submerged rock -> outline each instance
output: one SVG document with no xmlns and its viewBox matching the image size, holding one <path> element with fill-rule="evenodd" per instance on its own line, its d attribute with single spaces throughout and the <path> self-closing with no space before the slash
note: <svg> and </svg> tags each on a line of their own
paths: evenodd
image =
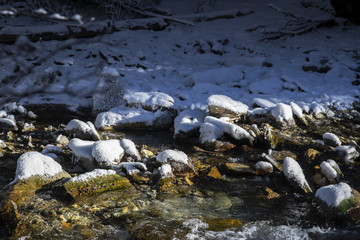
<svg viewBox="0 0 360 240">
<path fill-rule="evenodd" d="M 210 115 L 216 117 L 221 117 L 238 118 L 246 114 L 248 110 L 248 106 L 239 101 L 236 101 L 224 95 L 211 95 L 207 100 Z"/>
</svg>

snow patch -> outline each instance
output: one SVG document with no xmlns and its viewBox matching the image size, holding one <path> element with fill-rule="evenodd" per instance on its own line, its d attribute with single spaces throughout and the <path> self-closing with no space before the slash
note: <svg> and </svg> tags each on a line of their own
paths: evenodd
<svg viewBox="0 0 360 240">
<path fill-rule="evenodd" d="M 108 175 L 112 175 L 116 174 L 116 171 L 114 170 L 96 169 L 95 169 L 91 171 L 83 174 L 81 174 L 77 176 L 70 179 L 69 182 L 85 182 L 90 180 L 90 179 L 107 176 Z"/>
</svg>

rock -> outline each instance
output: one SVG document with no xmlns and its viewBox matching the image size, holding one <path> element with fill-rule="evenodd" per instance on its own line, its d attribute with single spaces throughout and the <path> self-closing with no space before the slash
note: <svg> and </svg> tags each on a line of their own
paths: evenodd
<svg viewBox="0 0 360 240">
<path fill-rule="evenodd" d="M 225 141 L 220 141 L 216 140 L 212 142 L 206 142 L 201 145 L 206 149 L 210 151 L 221 152 L 225 152 L 230 150 L 236 147 L 237 146 L 229 142 Z"/>
<path fill-rule="evenodd" d="M 194 167 L 191 161 L 184 152 L 181 151 L 168 149 L 163 151 L 158 154 L 156 158 L 156 162 L 159 164 L 166 164 L 166 163 L 170 164 L 172 168 L 175 175 L 179 175 L 177 174 L 184 175 L 192 175 L 194 172 Z"/>
<path fill-rule="evenodd" d="M 341 141 L 340 140 L 335 134 L 331 133 L 325 133 L 323 134 L 323 138 L 324 144 L 325 144 L 329 146 L 336 147 L 341 145 Z"/>
<path fill-rule="evenodd" d="M 13 131 L 17 131 L 18 129 L 15 121 L 11 119 L 7 118 L 0 118 L 0 130 Z"/>
<path fill-rule="evenodd" d="M 124 150 L 121 146 L 120 140 L 115 139 L 111 139 L 111 140 L 98 141 L 93 144 L 92 149 L 92 155 L 100 167 L 110 167 L 119 163 L 124 155 Z"/>
<path fill-rule="evenodd" d="M 86 123 L 82 121 L 77 119 L 72 119 L 67 125 L 65 129 L 65 131 L 69 134 L 73 135 L 75 137 L 85 140 L 100 140 L 100 137 L 95 128 L 93 124 L 90 122 L 89 121 Z"/>
<path fill-rule="evenodd" d="M 330 1 L 338 16 L 346 18 L 355 23 L 360 24 L 360 4 L 358 1 L 346 0 L 332 0 Z"/>
<path fill-rule="evenodd" d="M 95 126 L 99 129 L 105 130 L 110 129 L 147 129 L 164 129 L 168 128 L 172 125 L 173 119 L 173 114 L 167 110 L 163 111 L 159 110 L 154 112 L 147 111 L 142 109 L 132 108 L 117 107 L 110 110 L 111 111 L 101 113 L 96 117 Z"/>
<path fill-rule="evenodd" d="M 68 145 L 69 143 L 69 139 L 65 136 L 60 134 L 56 139 L 56 143 L 60 144 L 64 146 Z"/>
<path fill-rule="evenodd" d="M 113 170 L 96 169 L 94 170 L 80 175 L 72 178 L 63 185 L 67 193 L 71 195 L 72 198 L 76 199 L 81 196 L 85 196 L 97 194 L 105 192 L 110 191 L 118 190 L 128 188 L 132 186 L 129 180 L 116 174 L 117 173 Z"/>
<path fill-rule="evenodd" d="M 160 92 L 133 92 L 131 93 L 125 94 L 123 97 L 126 102 L 128 107 L 133 107 L 142 108 L 145 110 L 154 112 L 158 110 L 168 110 L 174 112 L 173 106 L 174 104 L 174 100 L 170 95 Z"/>
<path fill-rule="evenodd" d="M 251 167 L 251 166 L 239 163 L 226 163 L 222 165 L 223 168 L 226 173 L 233 176 L 240 176 L 255 175 L 256 173 Z"/>
<path fill-rule="evenodd" d="M 162 166 L 158 168 L 159 173 L 160 173 L 161 178 L 170 178 L 174 177 L 174 174 L 172 173 L 172 169 L 170 164 L 166 164 L 162 165 Z"/>
<path fill-rule="evenodd" d="M 307 126 L 308 124 L 303 114 L 303 110 L 295 103 L 294 102 L 290 102 L 290 105 L 292 109 L 293 114 L 296 118 L 298 122 L 299 123 L 301 124 L 299 125 Z"/>
<path fill-rule="evenodd" d="M 279 194 L 275 192 L 271 189 L 267 187 L 265 189 L 266 193 L 267 191 L 267 196 L 266 198 L 270 200 L 271 199 L 275 199 L 280 197 L 280 194 Z"/>
<path fill-rule="evenodd" d="M 0 138 L 0 149 L 5 148 L 7 147 L 6 143 L 2 140 Z"/>
<path fill-rule="evenodd" d="M 123 98 L 124 90 L 123 81 L 120 76 L 120 75 L 116 69 L 111 67 L 104 67 L 99 77 L 97 82 L 96 91 L 93 96 L 93 100 L 92 109 L 93 114 L 97 114 L 97 113 L 109 110 L 112 108 L 125 104 Z"/>
<path fill-rule="evenodd" d="M 259 161 L 255 164 L 256 174 L 261 175 L 273 172 L 273 167 L 271 163 L 263 161 Z"/>
<path fill-rule="evenodd" d="M 231 123 L 225 121 L 211 116 L 207 116 L 204 121 L 205 122 L 201 125 L 200 132 L 200 139 L 201 143 L 210 143 L 215 141 L 221 137 L 226 134 L 233 139 L 240 143 L 248 144 L 252 143 L 254 139 L 246 130 L 235 124 Z"/>
<path fill-rule="evenodd" d="M 113 165 L 112 168 L 113 169 L 120 169 L 125 170 L 128 176 L 129 176 L 140 173 L 140 171 L 147 171 L 147 166 L 146 168 L 145 164 L 138 162 L 122 162 L 117 165 Z"/>
<path fill-rule="evenodd" d="M 128 139 L 122 139 L 121 141 L 121 145 L 124 150 L 125 150 L 125 154 L 133 160 L 138 161 L 142 160 L 141 159 L 140 155 L 137 149 L 135 143 Z"/>
<path fill-rule="evenodd" d="M 330 217 L 337 218 L 340 216 L 344 217 L 349 220 L 355 224 L 360 224 L 360 193 L 354 189 L 351 188 L 348 184 L 344 183 L 338 183 L 340 184 L 335 184 L 322 187 L 318 189 L 315 195 L 316 197 L 326 204 L 327 207 L 335 212 L 333 216 L 325 210 L 326 213 L 328 213 L 326 217 L 328 218 Z"/>
<path fill-rule="evenodd" d="M 321 155 L 321 154 L 318 150 L 310 148 L 310 149 L 307 150 L 305 154 L 305 156 L 308 160 L 313 161 L 317 160 Z"/>
<path fill-rule="evenodd" d="M 221 117 L 238 118 L 246 114 L 248 110 L 248 106 L 239 101 L 236 101 L 224 95 L 211 95 L 207 100 L 210 115 L 216 117 Z"/>
<path fill-rule="evenodd" d="M 297 161 L 290 157 L 286 157 L 284 160 L 283 172 L 287 180 L 291 183 L 296 187 L 301 189 L 306 193 L 311 193 L 312 191 L 304 175 L 301 167 L 298 163 Z"/>
<path fill-rule="evenodd" d="M 25 123 L 22 129 L 22 132 L 26 132 L 35 131 L 36 129 L 35 127 L 32 123 L 28 124 L 30 123 Z"/>
<path fill-rule="evenodd" d="M 207 175 L 208 178 L 213 179 L 223 179 L 223 177 L 216 166 L 215 166 L 211 168 Z"/>
<path fill-rule="evenodd" d="M 295 125 L 295 120 L 294 122 L 293 114 L 291 106 L 288 105 L 283 103 L 280 103 L 276 105 L 276 106 L 271 112 L 272 116 L 275 118 L 277 123 L 284 127 L 289 127 Z"/>
<path fill-rule="evenodd" d="M 359 157 L 360 154 L 357 152 L 355 147 L 350 145 L 346 145 L 342 146 L 337 146 L 334 150 L 337 154 L 338 158 L 342 161 L 346 163 L 352 163 L 355 159 Z"/>
<path fill-rule="evenodd" d="M 330 163 L 324 161 L 320 164 L 321 172 L 328 180 L 331 184 L 338 183 L 340 179 L 340 177 L 336 170 L 330 165 Z"/>
<path fill-rule="evenodd" d="M 93 141 L 87 141 L 76 138 L 73 138 L 69 143 L 69 147 L 72 151 L 75 157 L 74 162 L 78 164 L 83 167 L 89 171 L 91 171 L 95 169 L 97 165 L 95 159 L 92 155 L 92 148 L 95 142 Z"/>
<path fill-rule="evenodd" d="M 184 110 L 175 118 L 174 122 L 174 126 L 175 130 L 174 137 L 176 139 L 186 139 L 193 136 L 198 136 L 199 134 L 199 130 L 206 116 L 206 112 L 199 110 L 194 110 L 186 109 L 188 110 Z"/>
</svg>

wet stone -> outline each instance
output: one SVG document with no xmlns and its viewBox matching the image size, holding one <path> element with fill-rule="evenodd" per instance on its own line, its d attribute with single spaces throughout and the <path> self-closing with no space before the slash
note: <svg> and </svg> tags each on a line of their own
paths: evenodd
<svg viewBox="0 0 360 240">
<path fill-rule="evenodd" d="M 256 173 L 251 167 L 251 166 L 239 163 L 226 163 L 222 165 L 223 170 L 229 175 L 236 176 L 242 176 L 255 175 Z"/>
</svg>

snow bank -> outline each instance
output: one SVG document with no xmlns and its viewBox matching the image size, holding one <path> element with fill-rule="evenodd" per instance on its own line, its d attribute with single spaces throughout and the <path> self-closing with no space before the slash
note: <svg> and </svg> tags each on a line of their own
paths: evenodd
<svg viewBox="0 0 360 240">
<path fill-rule="evenodd" d="M 329 185 L 318 189 L 315 195 L 317 197 L 323 201 L 329 206 L 332 207 L 337 207 L 344 200 L 348 199 L 352 197 L 352 190 L 350 186 L 348 184 L 344 183 L 338 183 L 340 184 Z"/>
<path fill-rule="evenodd" d="M 237 115 L 241 115 L 246 114 L 249 108 L 248 107 L 248 106 L 239 101 L 236 101 L 227 96 L 223 95 L 211 95 L 207 100 L 207 102 L 209 106 L 209 108 L 212 106 L 225 109 Z"/>
<path fill-rule="evenodd" d="M 28 178 L 35 175 L 46 176 L 50 177 L 55 175 L 63 171 L 61 165 L 51 158 L 40 153 L 36 152 L 28 152 L 21 155 L 17 161 L 17 167 L 15 175 L 15 181 Z"/>
<path fill-rule="evenodd" d="M 124 95 L 124 98 L 128 105 L 128 106 L 133 107 L 133 106 L 137 107 L 141 107 L 147 110 L 154 111 L 158 110 L 159 109 L 169 109 L 173 107 L 174 103 L 174 99 L 170 96 L 167 94 L 160 92 L 132 92 L 134 93 L 129 93 Z"/>
<path fill-rule="evenodd" d="M 295 124 L 295 122 L 293 118 L 293 114 L 291 106 L 288 105 L 283 103 L 280 103 L 276 105 L 276 106 L 271 112 L 272 116 L 276 119 L 276 121 L 282 124 L 283 125 L 288 125 L 290 126 Z"/>
<path fill-rule="evenodd" d="M 92 147 L 92 155 L 95 159 L 99 166 L 111 166 L 118 163 L 120 161 L 124 154 L 124 149 L 121 147 L 120 140 L 114 139 L 110 139 L 112 140 L 107 140 L 99 141 L 95 142 Z"/>
<path fill-rule="evenodd" d="M 88 181 L 93 178 L 103 177 L 104 176 L 117 174 L 115 170 L 96 169 L 94 169 L 94 170 L 83 174 L 77 175 L 79 176 L 74 177 L 69 180 L 71 182 L 84 182 Z"/>
<path fill-rule="evenodd" d="M 311 189 L 304 175 L 301 167 L 298 163 L 297 161 L 290 157 L 287 157 L 284 159 L 283 172 L 285 176 L 290 182 L 294 182 L 298 184 L 300 188 L 304 189 L 305 192 L 311 191 Z"/>
<path fill-rule="evenodd" d="M 328 132 L 323 134 L 323 140 L 325 144 L 331 146 L 336 147 L 341 145 L 341 142 L 338 136 L 337 136 L 333 133 L 328 133 Z"/>
<path fill-rule="evenodd" d="M 183 152 L 182 151 L 167 149 L 169 150 L 165 150 L 159 153 L 156 158 L 156 161 L 162 164 L 167 163 L 173 162 L 177 162 L 182 163 L 187 165 L 188 163 L 188 159 L 187 155 Z"/>
</svg>

